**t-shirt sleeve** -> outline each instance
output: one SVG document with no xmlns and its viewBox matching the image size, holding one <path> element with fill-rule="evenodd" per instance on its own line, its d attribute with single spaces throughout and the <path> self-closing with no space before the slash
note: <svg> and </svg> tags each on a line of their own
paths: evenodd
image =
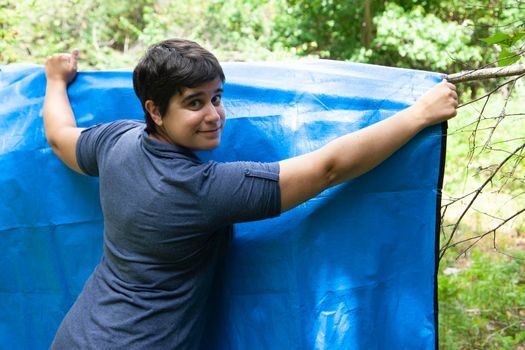
<svg viewBox="0 0 525 350">
<path fill-rule="evenodd" d="M 230 224 L 234 223 L 258 220 L 278 216 L 281 211 L 281 203 L 279 183 L 279 163 L 236 162 L 224 163 L 211 162 L 206 164 L 206 168 L 202 173 L 199 199 L 200 198 L 212 225 Z"/>
<path fill-rule="evenodd" d="M 86 174 L 92 176 L 99 176 L 99 167 L 105 152 L 122 132 L 126 131 L 131 127 L 136 126 L 130 121 L 121 120 L 116 122 L 97 124 L 82 131 L 77 141 L 76 152 L 77 163 L 82 171 Z"/>
</svg>

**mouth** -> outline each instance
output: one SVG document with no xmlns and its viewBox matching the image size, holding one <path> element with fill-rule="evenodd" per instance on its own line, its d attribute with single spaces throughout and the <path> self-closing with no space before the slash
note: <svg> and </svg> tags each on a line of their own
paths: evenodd
<svg viewBox="0 0 525 350">
<path fill-rule="evenodd" d="M 196 132 L 204 136 L 213 137 L 217 136 L 220 132 L 222 128 L 223 127 L 218 127 L 214 129 L 204 130 L 200 130 Z"/>
<path fill-rule="evenodd" d="M 217 129 L 203 130 L 197 131 L 200 133 L 212 133 L 216 132 L 220 130 L 220 128 L 215 128 Z"/>
</svg>

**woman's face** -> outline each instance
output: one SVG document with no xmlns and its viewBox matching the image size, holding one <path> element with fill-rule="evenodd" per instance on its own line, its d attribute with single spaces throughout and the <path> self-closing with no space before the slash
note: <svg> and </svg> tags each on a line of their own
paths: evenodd
<svg viewBox="0 0 525 350">
<path fill-rule="evenodd" d="M 220 145 L 221 135 L 225 122 L 225 114 L 222 102 L 222 82 L 219 77 L 216 79 L 194 88 L 186 88 L 171 98 L 169 104 L 166 114 L 161 119 L 154 118 L 157 124 L 158 135 L 151 135 L 162 141 L 179 145 L 195 150 L 210 150 Z"/>
</svg>

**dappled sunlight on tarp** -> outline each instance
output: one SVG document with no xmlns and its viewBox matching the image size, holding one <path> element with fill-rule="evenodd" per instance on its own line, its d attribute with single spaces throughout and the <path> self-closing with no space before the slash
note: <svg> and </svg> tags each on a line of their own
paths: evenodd
<svg viewBox="0 0 525 350">
<path fill-rule="evenodd" d="M 387 161 L 366 175 L 331 189 L 275 219 L 237 225 L 234 239 L 225 265 L 217 277 L 210 305 L 212 313 L 206 334 L 206 349 L 434 349 L 436 342 L 435 306 L 436 217 L 444 151 L 441 125 L 425 130 Z M 58 325 L 101 257 L 103 222 L 98 197 L 98 180 L 73 173 L 56 158 L 45 140 L 42 113 L 45 79 L 43 67 L 34 65 L 12 65 L 0 67 L 0 242 L 3 248 L 0 275 L 0 349 L 47 349 Z M 409 105 L 441 79 L 439 75 L 425 72 L 329 61 L 301 61 L 273 63 L 225 63 L 226 82 L 224 100 L 228 118 L 221 147 L 211 152 L 199 152 L 202 159 L 276 161 L 314 150 L 335 138 L 386 118 Z M 120 119 L 142 119 L 142 109 L 133 92 L 130 71 L 81 72 L 68 90 L 79 127 Z"/>
</svg>

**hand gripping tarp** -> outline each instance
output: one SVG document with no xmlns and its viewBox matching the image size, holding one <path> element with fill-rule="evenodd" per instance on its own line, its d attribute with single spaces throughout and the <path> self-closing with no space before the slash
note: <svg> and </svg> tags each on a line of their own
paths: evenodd
<svg viewBox="0 0 525 350">
<path fill-rule="evenodd" d="M 238 225 L 226 264 L 213 292 L 213 315 L 206 335 L 207 349 L 434 349 L 437 343 L 436 304 L 436 258 L 438 215 L 444 152 L 443 125 L 425 129 L 384 163 L 367 174 L 331 189 L 275 219 Z M 42 66 L 13 65 L 0 67 L 0 246 L 0 349 L 47 349 L 59 324 L 101 256 L 103 223 L 98 197 L 98 180 L 74 173 L 61 163 L 46 143 L 42 116 L 45 76 Z M 225 161 L 241 160 L 276 161 L 315 150 L 335 138 L 387 118 L 408 106 L 441 79 L 439 75 L 427 72 L 327 61 L 273 63 L 233 63 L 224 65 L 227 79 L 224 99 L 228 120 L 220 148 L 200 156 Z M 81 72 L 68 90 L 79 127 L 122 118 L 143 119 L 139 100 L 134 96 L 130 71 Z"/>
</svg>

